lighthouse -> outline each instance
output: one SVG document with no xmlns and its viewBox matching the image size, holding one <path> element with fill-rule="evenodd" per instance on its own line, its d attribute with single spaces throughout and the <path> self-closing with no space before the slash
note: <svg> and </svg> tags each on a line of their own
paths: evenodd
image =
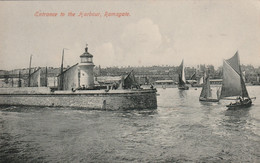
<svg viewBox="0 0 260 163">
<path fill-rule="evenodd" d="M 88 89 L 93 89 L 94 87 L 94 80 L 93 69 L 95 65 L 93 63 L 93 55 L 91 55 L 88 51 L 88 45 L 86 45 L 85 52 L 81 55 L 80 56 L 80 60 L 79 67 L 80 73 L 79 82 L 81 87 L 84 87 Z"/>
</svg>

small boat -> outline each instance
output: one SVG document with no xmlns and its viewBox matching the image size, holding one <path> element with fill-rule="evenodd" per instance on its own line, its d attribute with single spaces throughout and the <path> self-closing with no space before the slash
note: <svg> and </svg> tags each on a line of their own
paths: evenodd
<svg viewBox="0 0 260 163">
<path fill-rule="evenodd" d="M 228 105 L 225 105 L 230 109 L 245 108 L 250 107 L 252 104 L 252 100 L 249 98 L 243 100 L 240 98 L 237 99 L 240 100 L 234 103 L 232 103 Z"/>
<path fill-rule="evenodd" d="M 217 99 L 212 98 L 212 91 L 210 85 L 209 76 L 207 71 L 206 71 L 203 78 L 204 80 L 201 92 L 199 99 L 199 101 L 210 102 L 219 102 L 219 98 L 218 91 L 217 92 Z"/>
<path fill-rule="evenodd" d="M 243 108 L 250 107 L 252 103 L 252 98 L 250 98 L 248 92 L 246 88 L 245 83 L 241 69 L 238 52 L 236 52 L 236 54 L 232 57 L 230 59 L 224 60 L 223 65 L 223 77 L 221 93 L 220 98 L 224 99 L 228 97 L 238 97 L 232 100 L 236 100 L 236 101 L 225 106 L 229 108 L 229 109 L 234 108 Z"/>
<path fill-rule="evenodd" d="M 203 79 L 204 79 L 202 75 L 199 79 L 197 76 L 197 69 L 192 76 L 190 80 L 187 81 L 191 84 L 191 87 L 202 87 L 203 85 Z"/>
<path fill-rule="evenodd" d="M 182 59 L 181 65 L 179 67 L 179 76 L 178 89 L 183 90 L 188 90 L 189 88 L 186 84 L 185 73 L 184 68 L 185 70 L 184 66 L 183 62 L 184 62 Z"/>
<path fill-rule="evenodd" d="M 198 79 L 197 83 L 192 83 L 191 86 L 194 87 L 203 87 L 203 80 L 204 80 L 202 76 L 200 79 L 199 77 L 199 81 Z"/>
</svg>

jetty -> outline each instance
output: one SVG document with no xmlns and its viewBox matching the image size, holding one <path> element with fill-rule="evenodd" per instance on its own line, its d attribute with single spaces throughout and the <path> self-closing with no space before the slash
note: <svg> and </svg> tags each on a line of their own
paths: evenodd
<svg viewBox="0 0 260 163">
<path fill-rule="evenodd" d="M 157 109 L 157 99 L 156 94 L 157 90 L 152 88 L 148 89 L 142 89 L 135 79 L 133 71 L 129 72 L 127 75 L 123 75 L 120 81 L 111 86 L 107 86 L 95 85 L 93 69 L 94 68 L 93 55 L 88 52 L 88 47 L 86 47 L 84 53 L 80 57 L 80 62 L 63 71 L 64 48 L 62 52 L 62 57 L 61 70 L 58 76 L 58 85 L 57 89 L 53 89 L 47 86 L 46 82 L 41 81 L 45 81 L 41 75 L 40 70 L 28 75 L 28 82 L 27 87 L 0 88 L 0 105 L 17 106 L 31 106 L 64 107 L 76 107 L 88 109 L 113 110 L 124 109 Z"/>
</svg>

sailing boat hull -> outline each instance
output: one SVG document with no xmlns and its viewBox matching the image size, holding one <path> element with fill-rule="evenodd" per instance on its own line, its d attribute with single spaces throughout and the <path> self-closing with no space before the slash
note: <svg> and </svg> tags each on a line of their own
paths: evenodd
<svg viewBox="0 0 260 163">
<path fill-rule="evenodd" d="M 250 100 L 248 100 L 241 103 L 241 102 L 232 103 L 228 105 L 225 106 L 228 107 L 230 109 L 246 108 L 250 107 L 252 105 L 252 101 Z"/>
<path fill-rule="evenodd" d="M 219 102 L 219 99 L 215 99 L 205 98 L 199 98 L 199 101 L 206 102 Z"/>
</svg>

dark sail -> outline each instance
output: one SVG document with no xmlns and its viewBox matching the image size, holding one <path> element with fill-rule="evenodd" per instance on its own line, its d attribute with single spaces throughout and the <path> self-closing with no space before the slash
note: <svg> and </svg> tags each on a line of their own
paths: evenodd
<svg viewBox="0 0 260 163">
<path fill-rule="evenodd" d="M 207 72 L 205 72 L 203 85 L 202 90 L 200 96 L 201 97 L 206 99 L 212 97 L 210 85 L 209 76 Z"/>
<path fill-rule="evenodd" d="M 240 71 L 241 76 L 240 74 L 241 81 L 242 93 L 242 97 L 245 98 L 243 97 L 248 97 L 249 99 L 249 95 L 245 85 L 245 83 L 241 69 L 241 68 L 239 65 Z"/>
<path fill-rule="evenodd" d="M 139 83 L 136 81 L 133 70 L 124 78 L 123 83 L 123 87 L 124 89 L 139 88 Z"/>
<path fill-rule="evenodd" d="M 180 64 L 178 72 L 179 76 L 179 86 L 181 86 L 185 85 L 186 82 L 184 70 L 184 66 L 183 62 L 184 62 L 182 59 L 181 66 Z"/>
<path fill-rule="evenodd" d="M 245 84 L 244 80 L 243 79 L 240 65 L 239 60 L 238 52 L 236 52 L 236 53 L 234 56 L 227 60 L 224 60 L 223 65 L 223 77 L 221 93 L 221 98 L 226 97 L 236 96 L 249 97 Z"/>
</svg>

